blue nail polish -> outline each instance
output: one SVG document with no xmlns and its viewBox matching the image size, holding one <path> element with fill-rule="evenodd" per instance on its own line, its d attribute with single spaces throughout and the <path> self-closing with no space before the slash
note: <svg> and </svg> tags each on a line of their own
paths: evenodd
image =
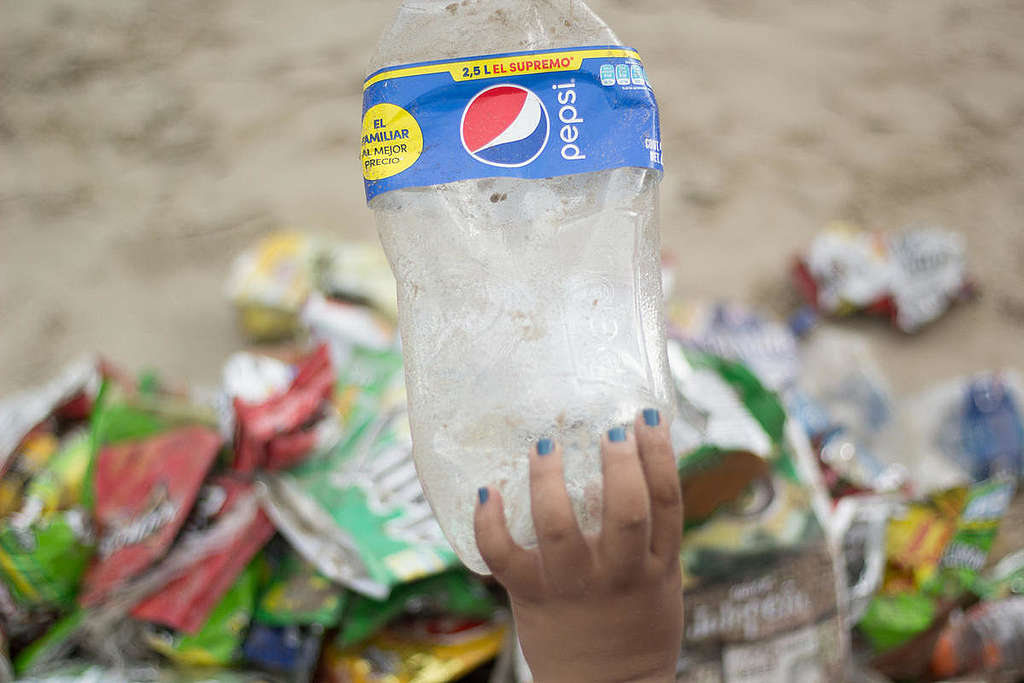
<svg viewBox="0 0 1024 683">
<path fill-rule="evenodd" d="M 489 491 L 486 487 L 482 487 L 478 489 L 478 495 L 480 504 L 483 504 L 487 502 L 489 495 Z"/>
<path fill-rule="evenodd" d="M 643 409 L 643 418 L 646 425 L 652 427 L 658 426 L 660 423 L 660 415 L 658 410 L 654 409 Z"/>
<path fill-rule="evenodd" d="M 626 432 L 624 428 L 620 427 L 616 427 L 609 430 L 608 435 L 609 441 L 614 443 L 626 441 Z"/>
<path fill-rule="evenodd" d="M 537 446 L 537 451 L 538 455 L 542 456 L 547 455 L 551 453 L 553 449 L 553 441 L 548 438 L 543 438 L 538 441 Z"/>
</svg>

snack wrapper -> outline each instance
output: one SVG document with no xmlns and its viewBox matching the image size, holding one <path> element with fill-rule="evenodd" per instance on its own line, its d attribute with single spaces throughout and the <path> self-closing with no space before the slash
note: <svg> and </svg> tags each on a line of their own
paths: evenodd
<svg viewBox="0 0 1024 683">
<path fill-rule="evenodd" d="M 43 469 L 57 452 L 59 447 L 59 440 L 53 432 L 39 430 L 26 436 L 19 448 L 14 453 L 7 469 L 0 481 L 0 517 L 5 517 L 15 511 L 23 503 L 23 495 L 28 483 Z"/>
<path fill-rule="evenodd" d="M 795 337 L 788 327 L 780 322 L 768 319 L 736 304 L 686 304 L 674 301 L 668 308 L 669 332 L 685 345 L 726 359 L 743 362 L 767 388 L 778 391 L 793 384 L 800 371 L 800 360 Z"/>
<path fill-rule="evenodd" d="M 359 350 L 353 362 L 341 372 L 337 401 L 347 438 L 286 473 L 269 473 L 263 476 L 265 510 L 294 548 L 328 578 L 364 595 L 383 601 L 394 586 L 457 566 L 456 557 L 445 539 L 422 492 L 411 456 L 411 440 L 401 374 L 401 359 L 392 351 Z"/>
<path fill-rule="evenodd" d="M 195 634 L 204 625 L 211 611 L 249 562 L 274 534 L 274 529 L 270 521 L 258 506 L 252 484 L 221 475 L 202 488 L 191 517 L 186 525 L 184 534 L 200 534 L 220 516 L 242 510 L 246 511 L 247 517 L 234 539 L 219 552 L 206 556 L 186 572 L 135 606 L 131 613 L 134 618 L 164 625 L 182 633 Z"/>
<path fill-rule="evenodd" d="M 256 608 L 255 621 L 270 626 L 318 625 L 329 628 L 339 624 L 342 610 L 346 604 L 346 592 L 344 588 L 330 581 L 311 564 L 289 548 L 285 548 L 278 553 L 272 553 L 272 574 L 263 588 Z"/>
<path fill-rule="evenodd" d="M 312 339 L 328 343 L 332 359 L 339 368 L 348 363 L 353 347 L 380 350 L 395 348 L 397 327 L 392 320 L 383 316 L 372 309 L 353 303 L 328 299 L 317 293 L 313 293 L 304 307 L 301 316 L 304 327 L 309 330 Z"/>
<path fill-rule="evenodd" d="M 217 433 L 205 427 L 183 427 L 138 441 L 125 441 L 104 447 L 97 455 L 94 478 L 95 514 L 98 538 L 96 559 L 85 576 L 80 601 L 83 606 L 95 605 L 123 582 L 147 568 L 166 553 L 178 531 L 185 522 L 200 487 L 220 448 L 221 440 Z"/>
<path fill-rule="evenodd" d="M 338 649 L 333 643 L 326 646 L 319 677 L 325 683 L 447 683 L 457 680 L 497 655 L 505 640 L 507 626 L 501 617 L 485 620 L 434 617 L 430 618 L 412 618 L 390 627 L 362 645 L 347 649 Z"/>
<path fill-rule="evenodd" d="M 453 570 L 436 576 L 397 586 L 385 601 L 379 601 L 354 593 L 345 612 L 344 622 L 334 642 L 339 648 L 346 648 L 361 643 L 378 632 L 385 626 L 403 614 L 488 618 L 496 612 L 497 604 L 480 582 L 464 570 Z"/>
<path fill-rule="evenodd" d="M 14 519 L 5 520 L 0 530 L 0 576 L 14 601 L 26 609 L 53 608 L 66 609 L 72 607 L 82 578 L 94 552 L 94 541 L 88 517 L 82 510 L 72 509 L 37 520 L 23 527 Z"/>
<path fill-rule="evenodd" d="M 266 341 L 290 337 L 298 331 L 298 315 L 304 302 L 313 289 L 317 248 L 313 240 L 304 234 L 292 232 L 280 232 L 267 237 L 235 258 L 227 283 L 227 296 L 235 307 L 241 329 L 253 341 Z"/>
<path fill-rule="evenodd" d="M 71 363 L 49 382 L 41 387 L 16 394 L 0 400 L 0 474 L 5 473 L 11 456 L 26 435 L 49 416 L 72 404 L 89 403 L 99 389 L 101 379 L 96 359 L 88 358 Z"/>
<path fill-rule="evenodd" d="M 234 469 L 244 474 L 259 469 L 283 469 L 300 462 L 319 443 L 322 436 L 315 427 L 333 391 L 334 376 L 327 348 L 322 345 L 300 363 L 287 390 L 259 403 L 250 403 L 237 396 L 233 400 L 235 415 L 235 452 Z"/>
<path fill-rule="evenodd" d="M 316 277 L 318 290 L 333 298 L 348 300 L 360 304 L 367 304 L 393 320 L 397 320 L 397 293 L 395 280 L 384 253 L 378 243 L 347 242 L 327 245 L 321 251 L 317 259 Z"/>
<path fill-rule="evenodd" d="M 168 629 L 152 627 L 146 636 L 146 641 L 152 649 L 178 664 L 209 667 L 216 666 L 228 666 L 237 660 L 253 612 L 258 584 L 258 568 L 255 563 L 250 563 L 216 605 L 199 632 L 193 635 L 179 633 Z"/>
<path fill-rule="evenodd" d="M 897 328 L 905 332 L 915 332 L 942 315 L 954 302 L 970 297 L 975 289 L 966 274 L 966 247 L 962 235 L 932 226 L 909 226 L 889 235 L 867 232 L 846 224 L 837 223 L 829 226 L 817 236 L 795 265 L 794 276 L 798 287 L 808 301 L 826 314 L 841 316 L 861 311 L 889 317 Z"/>
<path fill-rule="evenodd" d="M 681 552 L 685 596 L 684 639 L 677 680 L 759 681 L 766 680 L 838 680 L 849 648 L 840 597 L 843 575 L 823 520 L 828 519 L 828 502 L 806 436 L 788 419 L 779 399 L 741 364 L 696 351 L 670 348 L 670 362 L 680 395 L 706 413 L 706 430 L 696 446 L 678 448 L 689 441 L 675 438 L 689 514 Z M 698 503 L 697 520 L 690 519 L 691 497 Z"/>
<path fill-rule="evenodd" d="M 362 433 L 361 438 L 351 439 L 331 449 L 326 455 L 288 473 L 264 475 L 264 506 L 275 525 L 299 552 L 325 576 L 356 591 L 383 600 L 394 586 L 456 566 L 455 556 L 443 536 L 424 497 L 412 463 L 409 431 L 403 415 L 385 418 Z"/>
<path fill-rule="evenodd" d="M 985 590 L 981 574 L 1002 518 L 1015 491 L 1015 481 L 999 477 L 967 487 L 959 487 L 935 493 L 924 500 L 908 504 L 889 521 L 886 548 L 887 563 L 882 586 L 858 624 L 858 629 L 876 651 L 882 653 L 905 645 L 935 626 L 955 606 Z"/>
<path fill-rule="evenodd" d="M 95 537 L 89 512 L 80 506 L 83 484 L 92 455 L 91 440 L 87 432 L 75 430 L 62 438 L 59 449 L 25 487 L 20 509 L 0 522 L 0 623 L 4 632 L 19 647 L 39 636 L 58 614 L 73 607 L 84 572 L 95 550 Z"/>
</svg>

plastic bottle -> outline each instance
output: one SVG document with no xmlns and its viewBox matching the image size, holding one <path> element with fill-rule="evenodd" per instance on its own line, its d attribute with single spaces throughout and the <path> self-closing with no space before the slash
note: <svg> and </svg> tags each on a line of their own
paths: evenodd
<svg viewBox="0 0 1024 683">
<path fill-rule="evenodd" d="M 539 437 L 552 437 L 564 445 L 566 482 L 583 532 L 599 531 L 601 506 L 600 435 L 611 427 L 630 423 L 641 408 L 656 407 L 668 421 L 673 413 L 662 313 L 658 219 L 660 144 L 655 135 L 644 143 L 657 153 L 657 168 L 624 167 L 538 179 L 519 177 L 480 177 L 388 191 L 369 198 L 383 245 L 398 282 L 399 318 L 404 352 L 415 461 L 426 494 L 451 544 L 470 569 L 487 573 L 474 541 L 473 518 L 478 487 L 491 485 L 501 490 L 511 534 L 523 546 L 535 543 L 528 488 L 528 454 Z M 406 0 L 380 41 L 369 72 L 405 64 L 503 53 L 621 45 L 612 30 L 579 0 Z M 544 106 L 551 127 L 544 143 L 567 158 L 582 152 L 564 141 L 592 133 L 577 114 L 549 99 Z M 406 112 L 427 127 L 422 109 Z M 646 82 L 637 60 L 631 75 Z M 643 89 L 649 98 L 649 86 L 630 86 L 622 92 Z M 363 134 L 373 130 L 366 113 Z M 480 88 L 503 81 L 483 79 Z M 539 98 L 553 98 L 546 85 Z M 424 150 L 432 143 L 424 133 Z"/>
</svg>

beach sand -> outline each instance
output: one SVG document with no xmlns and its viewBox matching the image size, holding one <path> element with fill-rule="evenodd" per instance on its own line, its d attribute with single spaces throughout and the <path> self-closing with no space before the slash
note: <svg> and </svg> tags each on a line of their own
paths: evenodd
<svg viewBox="0 0 1024 683">
<path fill-rule="evenodd" d="M 94 349 L 132 371 L 153 366 L 173 380 L 215 384 L 225 357 L 244 344 L 222 289 L 233 255 L 262 235 L 286 226 L 340 238 L 375 240 L 373 218 L 365 206 L 357 156 L 362 78 L 371 50 L 398 2 L 321 0 L 92 1 L 36 0 L 4 4 L 0 20 L 0 395 L 44 381 L 65 362 Z M 591 4 L 644 59 L 661 107 L 667 172 L 662 187 L 662 241 L 679 259 L 677 292 L 684 297 L 741 300 L 775 313 L 788 311 L 794 299 L 787 274 L 793 257 L 825 223 L 836 218 L 883 230 L 925 221 L 963 232 L 982 296 L 911 338 L 876 320 L 842 324 L 867 336 L 897 388 L 906 392 L 969 371 L 1024 363 L 1024 2 L 929 0 L 744 1 L 596 0 Z"/>
</svg>

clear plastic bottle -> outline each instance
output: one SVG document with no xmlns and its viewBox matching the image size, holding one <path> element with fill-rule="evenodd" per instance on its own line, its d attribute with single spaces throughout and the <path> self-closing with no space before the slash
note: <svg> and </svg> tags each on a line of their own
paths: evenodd
<svg viewBox="0 0 1024 683">
<path fill-rule="evenodd" d="M 398 300 L 416 465 L 427 496 L 453 548 L 472 570 L 487 573 L 474 541 L 473 518 L 477 487 L 491 485 L 501 489 L 511 535 L 525 547 L 535 543 L 528 486 L 528 454 L 539 437 L 553 437 L 565 447 L 565 477 L 582 530 L 590 534 L 599 531 L 601 508 L 600 435 L 612 426 L 630 423 L 641 408 L 654 407 L 671 420 L 674 401 L 668 374 L 661 294 L 657 170 L 629 167 L 545 179 L 485 178 L 386 192 L 371 199 L 381 240 L 398 282 Z M 529 50 L 620 44 L 613 32 L 582 2 L 571 0 L 406 0 L 380 41 L 369 70 L 431 60 Z"/>
</svg>

